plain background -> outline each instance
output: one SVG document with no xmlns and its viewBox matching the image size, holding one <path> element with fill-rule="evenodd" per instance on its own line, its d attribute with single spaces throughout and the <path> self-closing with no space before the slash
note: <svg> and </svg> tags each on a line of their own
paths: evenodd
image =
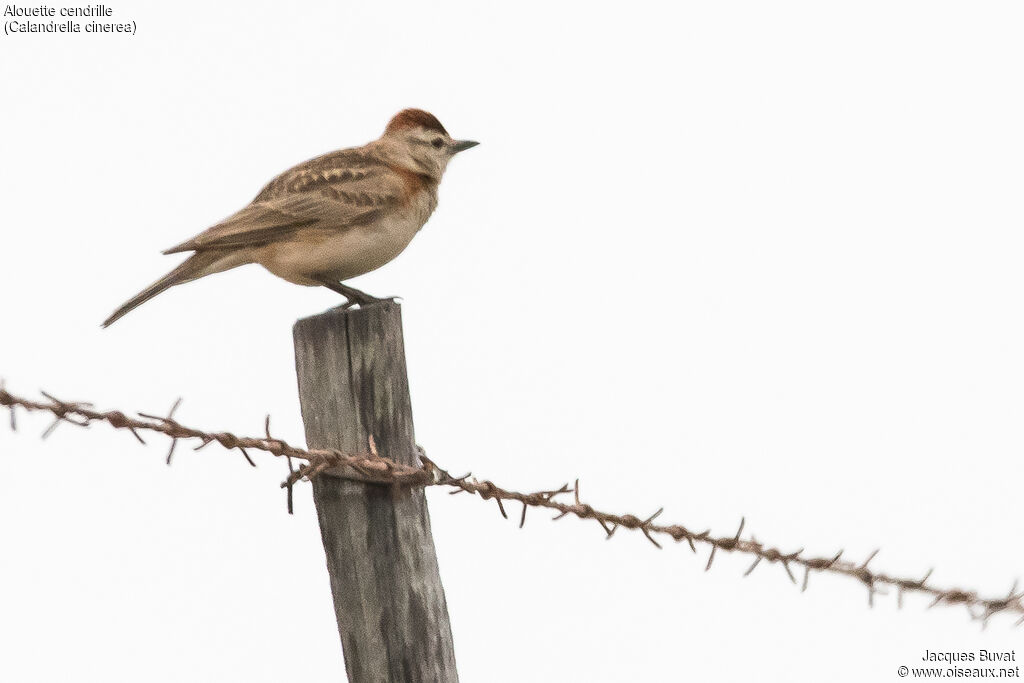
<svg viewBox="0 0 1024 683">
<path fill-rule="evenodd" d="M 184 396 L 178 418 L 199 427 L 258 435 L 269 412 L 276 435 L 302 444 L 291 340 L 292 321 L 336 304 L 336 294 L 288 285 L 251 266 L 169 291 L 105 331 L 98 324 L 115 306 L 178 263 L 158 253 L 238 209 L 272 176 L 309 156 L 374 139 L 392 114 L 407 105 L 431 109 L 454 135 L 483 142 L 450 165 L 436 214 L 399 260 L 353 283 L 378 295 L 401 295 L 418 440 L 441 465 L 521 489 L 545 489 L 580 476 L 585 499 L 600 507 L 644 516 L 665 505 L 664 520 L 729 535 L 745 514 L 748 532 L 779 547 L 860 558 L 881 547 L 872 567 L 915 577 L 934 565 L 934 582 L 1003 596 L 1024 569 L 1021 504 L 1024 392 L 1024 89 L 1024 8 L 1013 2 L 549 3 L 186 2 L 113 2 L 114 18 L 136 20 L 137 36 L 21 36 L 0 38 L 2 205 L 0 371 L 11 391 L 32 396 L 40 389 L 107 408 L 160 412 Z M 45 443 L 37 437 L 50 421 L 22 414 L 18 434 L 0 428 L 0 681 L 337 681 L 344 672 L 309 486 L 297 487 L 296 515 L 285 513 L 284 463 L 262 455 L 254 471 L 237 454 L 182 448 L 168 469 L 164 439 L 142 447 L 127 433 L 63 426 Z M 886 681 L 930 651 L 1019 648 L 1021 633 L 1006 616 L 982 630 L 959 608 L 928 609 L 925 597 L 878 596 L 874 610 L 856 581 L 815 575 L 803 595 L 774 564 L 741 578 L 751 559 L 720 553 L 710 573 L 683 543 L 657 551 L 642 536 L 621 532 L 606 543 L 597 525 L 535 512 L 521 531 L 489 502 L 431 489 L 429 500 L 462 681 Z"/>
</svg>

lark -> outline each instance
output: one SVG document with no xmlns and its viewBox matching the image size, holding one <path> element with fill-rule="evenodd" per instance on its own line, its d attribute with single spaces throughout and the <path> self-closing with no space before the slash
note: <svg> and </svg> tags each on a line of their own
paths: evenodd
<svg viewBox="0 0 1024 683">
<path fill-rule="evenodd" d="M 428 220 L 438 204 L 438 187 L 450 160 L 457 154 L 479 144 L 472 140 L 454 140 L 434 115 L 420 109 L 404 109 L 391 119 L 381 137 L 363 146 L 340 150 L 316 157 L 287 170 L 268 183 L 249 205 L 194 237 L 162 253 L 169 254 L 192 252 L 184 262 L 121 306 L 102 325 L 106 327 L 151 298 L 172 287 L 247 264 L 259 264 L 273 274 L 296 285 L 328 287 L 346 298 L 345 307 L 367 305 L 381 300 L 342 283 L 346 280 L 373 271 L 398 257 Z"/>
</svg>

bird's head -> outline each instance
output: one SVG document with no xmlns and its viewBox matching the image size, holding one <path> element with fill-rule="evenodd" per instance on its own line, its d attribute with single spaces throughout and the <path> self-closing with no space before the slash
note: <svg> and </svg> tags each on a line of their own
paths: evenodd
<svg viewBox="0 0 1024 683">
<path fill-rule="evenodd" d="M 436 117 L 425 111 L 417 109 L 405 109 L 397 114 L 390 120 L 380 141 L 394 162 L 414 172 L 427 175 L 439 181 L 451 158 L 456 154 L 480 143 L 469 140 L 455 140 L 450 136 Z"/>
</svg>

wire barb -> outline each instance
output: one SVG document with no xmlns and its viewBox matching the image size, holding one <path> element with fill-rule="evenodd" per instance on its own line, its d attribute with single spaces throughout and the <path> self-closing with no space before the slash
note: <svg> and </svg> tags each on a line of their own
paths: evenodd
<svg viewBox="0 0 1024 683">
<path fill-rule="evenodd" d="M 644 519 L 628 514 L 615 514 L 598 510 L 581 500 L 579 480 L 556 489 L 527 493 L 504 489 L 489 481 L 479 481 L 467 474 L 456 478 L 435 464 L 419 448 L 421 467 L 400 464 L 380 454 L 373 438 L 368 438 L 369 455 L 349 455 L 333 449 L 301 449 L 271 435 L 269 414 L 264 420 L 264 438 L 242 437 L 226 432 L 205 432 L 179 423 L 174 416 L 181 403 L 180 397 L 164 417 L 139 413 L 136 419 L 118 411 L 100 412 L 87 403 L 63 401 L 41 391 L 47 401 L 34 401 L 11 394 L 0 379 L 0 405 L 9 409 L 11 430 L 16 430 L 15 410 L 48 413 L 54 418 L 42 436 L 48 436 L 61 423 L 68 422 L 82 428 L 101 421 L 116 429 L 127 429 L 143 444 L 141 432 L 161 433 L 171 440 L 166 460 L 170 464 L 178 440 L 191 439 L 199 442 L 197 450 L 215 441 L 228 450 L 237 449 L 252 466 L 256 466 L 248 451 L 262 451 L 287 460 L 289 472 L 281 487 L 287 490 L 288 513 L 293 513 L 293 486 L 301 480 L 310 481 L 327 470 L 346 466 L 379 482 L 409 486 L 447 486 L 452 494 L 464 493 L 495 500 L 503 517 L 508 518 L 503 502 L 515 501 L 523 505 L 519 526 L 524 526 L 527 507 L 545 508 L 557 512 L 556 520 L 571 515 L 583 520 L 596 520 L 609 540 L 620 527 L 640 531 L 655 547 L 662 548 L 656 536 L 668 536 L 677 542 L 685 539 L 695 554 L 698 543 L 711 546 L 705 571 L 710 569 L 718 549 L 728 552 L 740 552 L 755 558 L 743 575 L 748 576 L 763 561 L 781 564 L 792 582 L 797 584 L 791 565 L 804 567 L 801 591 L 806 590 L 811 571 L 826 572 L 857 579 L 867 587 L 869 605 L 873 605 L 876 594 L 885 595 L 884 587 L 896 587 L 898 606 L 902 606 L 904 593 L 918 593 L 931 597 L 930 607 L 941 605 L 963 605 L 984 626 L 992 615 L 1003 612 L 1020 616 L 1016 626 L 1024 624 L 1024 596 L 1015 580 L 1005 597 L 986 598 L 973 591 L 956 588 L 941 588 L 930 583 L 931 569 L 920 579 L 898 577 L 868 568 L 878 551 L 872 552 L 861 564 L 842 560 L 843 550 L 831 557 L 806 557 L 803 549 L 788 553 L 742 536 L 746 521 L 743 517 L 736 532 L 730 536 L 714 536 L 710 529 L 695 534 L 682 525 L 662 525 L 655 522 L 663 509 Z M 572 503 L 565 503 L 556 497 L 572 492 Z M 292 459 L 305 461 L 296 470 Z"/>
</svg>

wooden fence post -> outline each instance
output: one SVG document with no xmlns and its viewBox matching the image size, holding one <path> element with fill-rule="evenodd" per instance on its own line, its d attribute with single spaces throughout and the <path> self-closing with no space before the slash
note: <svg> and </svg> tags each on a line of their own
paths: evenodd
<svg viewBox="0 0 1024 683">
<path fill-rule="evenodd" d="M 326 473 L 313 480 L 313 493 L 322 535 L 347 673 L 350 683 L 408 681 L 451 682 L 458 681 L 450 626 L 423 489 L 353 481 Z M 309 448 L 335 448 L 351 454 L 366 454 L 371 435 L 380 454 L 401 463 L 418 466 L 405 360 L 400 305 L 385 301 L 352 311 L 336 309 L 298 321 L 293 329 L 301 409 Z"/>
</svg>

